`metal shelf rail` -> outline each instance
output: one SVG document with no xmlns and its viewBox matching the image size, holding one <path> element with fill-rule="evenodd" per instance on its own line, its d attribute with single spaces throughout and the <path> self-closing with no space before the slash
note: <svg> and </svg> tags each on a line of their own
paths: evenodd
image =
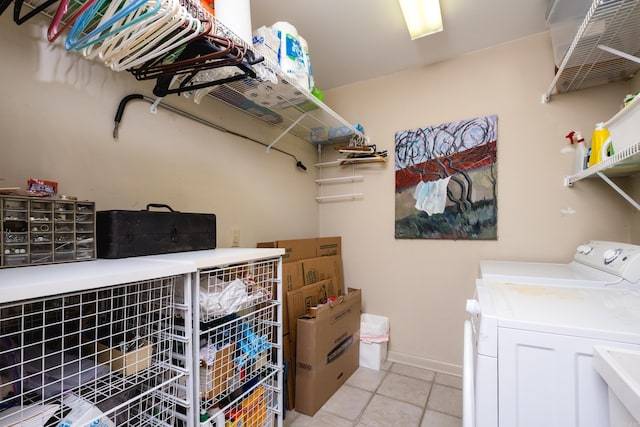
<svg viewBox="0 0 640 427">
<path fill-rule="evenodd" d="M 573 41 L 569 47 L 546 93 L 542 95 L 542 103 L 548 102 L 554 93 L 562 93 L 618 81 L 630 79 L 640 68 L 640 59 L 636 58 L 640 50 L 640 0 L 594 0 Z"/>
</svg>

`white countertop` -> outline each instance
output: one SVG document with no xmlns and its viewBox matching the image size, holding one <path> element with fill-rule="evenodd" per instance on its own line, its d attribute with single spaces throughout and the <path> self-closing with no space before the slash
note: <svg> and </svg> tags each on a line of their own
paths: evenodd
<svg viewBox="0 0 640 427">
<path fill-rule="evenodd" d="M 249 260 L 258 260 L 282 256 L 285 252 L 285 248 L 220 248 L 218 249 L 206 250 L 147 256 L 143 257 L 139 257 L 139 259 L 157 261 L 187 263 L 194 265 L 197 270 L 214 267 L 243 262 Z"/>
<path fill-rule="evenodd" d="M 0 303 L 3 303 L 98 288 L 102 287 L 191 273 L 199 269 L 280 256 L 284 253 L 284 249 L 270 248 L 222 248 L 218 249 L 118 259 L 100 259 L 89 261 L 0 269 Z"/>
</svg>

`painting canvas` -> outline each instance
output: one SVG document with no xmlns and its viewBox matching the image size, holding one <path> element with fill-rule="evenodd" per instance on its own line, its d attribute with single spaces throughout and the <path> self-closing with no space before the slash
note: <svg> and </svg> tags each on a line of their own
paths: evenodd
<svg viewBox="0 0 640 427">
<path fill-rule="evenodd" d="M 395 132 L 395 238 L 400 239 L 467 239 L 488 240 L 497 239 L 497 196 L 496 192 L 497 178 L 496 164 L 497 156 L 497 115 L 483 117 Z"/>
</svg>

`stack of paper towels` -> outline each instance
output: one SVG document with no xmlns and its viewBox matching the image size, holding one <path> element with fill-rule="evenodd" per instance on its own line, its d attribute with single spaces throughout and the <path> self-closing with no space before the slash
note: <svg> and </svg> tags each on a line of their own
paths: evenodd
<svg viewBox="0 0 640 427">
<path fill-rule="evenodd" d="M 308 45 L 305 39 L 301 36 L 293 25 L 287 22 L 277 22 L 270 27 L 262 27 L 256 30 L 253 34 L 253 45 L 264 55 L 266 60 L 279 65 L 280 68 L 287 77 L 289 81 L 297 83 L 299 86 L 308 91 L 313 88 L 313 80 Z"/>
</svg>

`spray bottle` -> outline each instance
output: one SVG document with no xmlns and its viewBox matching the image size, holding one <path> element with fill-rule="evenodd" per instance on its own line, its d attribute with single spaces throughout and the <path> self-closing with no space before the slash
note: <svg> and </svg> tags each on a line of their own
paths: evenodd
<svg viewBox="0 0 640 427">
<path fill-rule="evenodd" d="M 570 144 L 574 145 L 575 153 L 574 174 L 578 173 L 583 170 L 587 168 L 588 159 L 587 156 L 587 150 L 585 141 L 580 131 L 572 131 L 564 137 L 568 138 L 570 140 Z"/>
</svg>

